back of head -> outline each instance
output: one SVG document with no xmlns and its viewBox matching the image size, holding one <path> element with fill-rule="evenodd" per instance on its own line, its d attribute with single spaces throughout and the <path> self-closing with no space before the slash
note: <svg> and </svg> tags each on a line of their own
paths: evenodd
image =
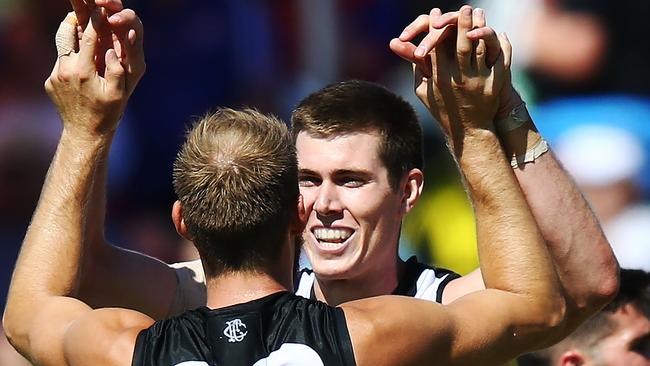
<svg viewBox="0 0 650 366">
<path fill-rule="evenodd" d="M 557 365 L 563 354 L 568 351 L 576 350 L 594 359 L 601 357 L 599 347 L 603 339 L 611 335 L 616 329 L 618 325 L 613 315 L 627 305 L 632 305 L 648 318 L 650 319 L 650 273 L 640 270 L 621 269 L 619 292 L 613 301 L 598 313 L 584 323 L 565 339 L 552 347 L 522 357 L 519 362 L 520 366 L 530 366 Z"/>
<path fill-rule="evenodd" d="M 363 81 L 353 80 L 330 85 L 308 96 L 299 103 L 292 115 L 292 133 L 295 140 L 300 132 L 305 132 L 315 138 L 331 138 L 352 133 L 377 132 L 381 138 L 379 149 L 380 158 L 388 169 L 391 186 L 396 189 L 404 173 L 414 168 L 423 169 L 422 131 L 414 110 L 410 104 L 381 85 Z"/>
<path fill-rule="evenodd" d="M 174 188 L 182 207 L 184 220 L 189 233 L 203 260 L 209 275 L 217 271 L 253 271 L 276 259 L 281 251 L 279 247 L 285 243 L 291 218 L 295 216 L 298 197 L 296 153 L 286 125 L 278 119 L 250 109 L 239 111 L 223 108 L 198 120 L 190 130 L 174 164 Z"/>
</svg>

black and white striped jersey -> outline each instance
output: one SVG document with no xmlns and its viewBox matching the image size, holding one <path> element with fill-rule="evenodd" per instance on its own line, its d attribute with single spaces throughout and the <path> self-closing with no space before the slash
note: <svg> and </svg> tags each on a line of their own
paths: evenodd
<svg viewBox="0 0 650 366">
<path fill-rule="evenodd" d="M 140 332 L 137 338 L 132 365 L 137 366 L 163 365 L 168 366 L 210 366 L 221 365 L 264 366 L 333 365 L 354 366 L 355 362 L 350 338 L 343 311 L 339 308 L 333 308 L 323 303 L 303 298 L 287 292 L 280 292 L 249 302 L 215 310 L 204 307 L 185 312 L 179 316 L 154 323 L 151 327 Z"/>
<path fill-rule="evenodd" d="M 431 267 L 418 261 L 416 257 L 412 255 L 405 263 L 405 271 L 403 276 L 399 281 L 398 285 L 392 293 L 394 295 L 408 296 L 441 303 L 443 291 L 448 283 L 453 280 L 461 276 L 449 270 Z M 296 295 L 311 299 L 315 299 L 314 287 L 315 275 L 313 271 L 305 268 L 301 270 L 297 278 L 295 291 Z"/>
</svg>

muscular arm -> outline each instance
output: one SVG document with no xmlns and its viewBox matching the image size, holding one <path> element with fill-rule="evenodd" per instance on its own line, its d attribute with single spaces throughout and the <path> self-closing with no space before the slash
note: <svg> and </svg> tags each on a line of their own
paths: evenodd
<svg viewBox="0 0 650 366">
<path fill-rule="evenodd" d="M 92 311 L 87 305 L 71 297 L 77 294 L 79 265 L 83 257 L 87 208 L 90 190 L 98 162 L 105 157 L 119 119 L 124 109 L 127 96 L 144 71 L 144 60 L 139 52 L 140 39 L 126 46 L 122 63 L 114 49 L 108 49 L 102 56 L 106 65 L 100 74 L 96 68 L 95 59 L 100 18 L 93 13 L 93 26 L 88 26 L 84 33 L 79 52 L 60 56 L 46 84 L 46 90 L 57 106 L 64 126 L 57 150 L 48 172 L 38 205 L 24 240 L 10 287 L 3 324 L 10 342 L 25 356 L 38 364 L 66 364 L 68 358 L 64 356 L 64 342 L 72 325 Z M 124 10 L 120 14 L 127 32 L 117 32 L 119 38 L 133 31 L 139 38 L 142 34 L 141 24 L 132 11 Z M 98 328 L 96 337 L 112 339 Z M 75 24 L 74 15 L 68 15 L 65 22 Z M 148 320 L 147 316 L 138 316 L 140 320 Z M 74 27 L 61 27 L 75 31 Z"/>
<path fill-rule="evenodd" d="M 547 153 L 531 164 L 527 164 L 515 170 L 516 177 L 551 253 L 563 287 L 570 297 L 568 310 L 584 316 L 607 303 L 616 293 L 618 281 L 618 267 L 614 256 L 597 220 L 579 190 L 551 153 Z M 444 39 L 441 32 L 457 22 L 458 13 L 441 14 L 435 10 L 427 17 L 422 16 L 406 28 L 407 36 L 391 41 L 391 48 L 399 55 L 408 60 L 419 60 L 414 56 L 415 46 L 407 42 L 416 35 L 427 30 L 429 34 L 420 44 L 427 53 Z M 507 156 L 521 155 L 540 138 L 532 121 L 515 130 L 498 134 Z M 483 289 L 485 285 L 479 269 L 470 274 L 450 282 L 443 292 L 443 304 L 447 304 L 468 293 Z M 495 119 L 503 118 L 522 101 L 508 81 L 500 93 L 500 106 Z M 485 17 L 475 12 L 473 16 L 473 24 L 480 29 L 467 35 L 475 41 L 487 34 L 479 28 L 485 27 Z M 488 64 L 500 51 L 498 45 L 487 43 Z M 593 273 L 583 264 L 587 261 L 600 270 Z"/>
<path fill-rule="evenodd" d="M 618 263 L 596 217 L 582 194 L 572 179 L 557 160 L 553 153 L 549 152 L 539 157 L 534 163 L 525 164 L 513 170 L 553 258 L 562 286 L 568 297 L 568 311 L 577 313 L 576 322 L 569 326 L 576 326 L 594 311 L 608 303 L 616 293 L 618 286 Z M 500 133 L 501 143 L 508 157 L 524 154 L 526 150 L 542 138 L 532 120 L 515 130 Z M 479 290 L 483 287 L 481 273 L 477 270 L 468 275 L 453 281 L 446 287 L 443 296 L 443 303 L 448 303 L 468 292 Z M 515 90 L 511 89 L 511 100 L 504 109 L 508 111 L 522 102 Z"/>
<path fill-rule="evenodd" d="M 398 364 L 487 365 L 501 364 L 520 353 L 552 342 L 564 334 L 565 304 L 551 257 L 513 172 L 505 157 L 491 120 L 497 108 L 497 93 L 508 73 L 510 49 L 508 39 L 501 39 L 506 56 L 499 59 L 492 70 L 480 64 L 483 44 L 479 43 L 475 53 L 478 60 L 472 60 L 473 46 L 466 34 L 472 27 L 471 13 L 464 7 L 459 18 L 455 57 L 438 50 L 432 57 L 434 75 L 424 78 L 420 67 L 415 68 L 416 92 L 442 126 L 448 137 L 448 142 L 461 170 L 476 216 L 478 247 L 482 273 L 487 289 L 463 297 L 447 306 L 405 298 L 386 298 L 360 301 L 344 305 L 358 364 Z M 373 346 L 384 339 L 380 348 Z"/>
<path fill-rule="evenodd" d="M 79 279 L 79 298 L 93 307 L 115 306 L 136 309 L 158 319 L 169 315 L 170 307 L 176 293 L 177 280 L 173 269 L 157 259 L 111 245 L 105 240 L 104 229 L 106 206 L 106 184 L 108 156 L 110 141 L 107 141 L 107 148 L 101 150 L 93 163 L 95 167 L 93 180 L 86 182 L 91 185 L 84 231 L 84 253 Z M 97 5 L 104 7 L 109 15 L 124 9 L 120 0 L 70 0 L 80 25 L 85 28 L 91 13 Z M 133 90 L 137 79 L 127 85 L 126 99 Z M 112 47 L 105 42 L 98 46 L 97 54 L 103 54 L 105 46 Z M 132 73 L 144 71 L 126 69 Z M 110 35 L 101 38 L 110 40 Z M 99 31 L 110 31 L 105 27 Z M 114 28 L 121 26 L 113 24 Z M 157 286 L 150 286 L 153 282 Z"/>
<path fill-rule="evenodd" d="M 515 174 L 553 257 L 562 287 L 568 296 L 568 310 L 577 314 L 575 326 L 595 311 L 609 302 L 616 293 L 618 286 L 618 265 L 616 259 L 595 215 L 572 179 L 550 151 L 531 164 L 526 164 L 515 170 Z M 501 135 L 502 144 L 508 156 L 524 154 L 526 147 L 538 140 L 540 136 L 531 120 L 518 129 Z M 512 89 L 513 103 L 519 104 L 520 99 L 517 93 Z"/>
<path fill-rule="evenodd" d="M 90 359 L 99 364 L 130 364 L 130 358 L 125 362 L 113 362 L 127 359 L 128 352 L 109 352 L 116 347 L 129 347 L 128 339 L 133 339 L 135 330 L 148 326 L 152 322 L 146 316 L 125 311 L 113 310 L 109 319 L 108 314 L 103 311 L 103 321 L 99 323 L 89 306 L 68 296 L 75 296 L 77 264 L 82 254 L 81 248 L 61 244 L 81 241 L 83 222 L 84 202 L 87 198 L 89 182 L 92 178 L 94 163 L 107 148 L 108 141 L 101 139 L 89 139 L 64 130 L 46 180 L 38 207 L 24 241 L 12 281 L 3 322 L 9 340 L 16 349 L 35 364 L 72 365 L 87 364 Z M 87 357 L 84 361 L 67 356 L 82 343 L 88 346 L 84 348 Z"/>
</svg>

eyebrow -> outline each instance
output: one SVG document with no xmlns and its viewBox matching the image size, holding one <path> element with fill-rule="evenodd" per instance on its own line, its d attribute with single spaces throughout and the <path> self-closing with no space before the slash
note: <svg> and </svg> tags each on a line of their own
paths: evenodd
<svg viewBox="0 0 650 366">
<path fill-rule="evenodd" d="M 337 169 L 331 174 L 335 176 L 352 175 L 359 175 L 365 177 L 371 177 L 375 175 L 372 171 L 365 169 Z M 314 175 L 319 176 L 319 173 L 310 169 L 302 168 L 299 170 L 299 174 L 308 175 Z"/>
</svg>

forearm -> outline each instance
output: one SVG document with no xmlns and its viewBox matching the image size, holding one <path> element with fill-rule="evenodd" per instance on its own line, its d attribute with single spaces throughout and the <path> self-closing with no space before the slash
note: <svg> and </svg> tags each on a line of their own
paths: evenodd
<svg viewBox="0 0 650 366">
<path fill-rule="evenodd" d="M 476 130 L 472 132 L 464 132 L 461 145 L 454 143 L 454 150 L 476 213 L 478 246 L 482 273 L 486 286 L 520 295 L 528 299 L 540 312 L 536 314 L 531 313 L 531 320 L 537 321 L 536 315 L 545 317 L 544 312 L 551 317 L 563 315 L 563 303 L 552 261 L 535 221 L 520 189 L 513 172 L 505 158 L 496 134 L 488 130 Z"/>
<path fill-rule="evenodd" d="M 158 320 L 167 316 L 176 290 L 176 280 L 174 271 L 161 261 L 143 254 L 113 246 L 105 240 L 106 190 L 109 149 L 110 145 L 107 140 L 107 145 L 98 154 L 87 205 L 84 235 L 84 253 L 79 275 L 78 298 L 94 308 L 103 307 L 120 307 L 136 309 Z M 157 282 L 157 286 L 150 285 Z"/>
<path fill-rule="evenodd" d="M 598 220 L 572 179 L 561 166 L 550 151 L 536 159 L 534 163 L 525 164 L 514 170 L 518 181 L 553 258 L 560 280 L 569 300 L 569 309 L 579 313 L 578 320 L 590 315 L 594 311 L 609 302 L 616 292 L 618 281 L 618 266 L 610 246 L 601 229 Z M 532 121 L 517 129 L 500 138 L 508 156 L 523 154 L 524 149 L 540 138 Z"/>
<path fill-rule="evenodd" d="M 38 205 L 26 234 L 16 266 L 9 291 L 4 321 L 5 330 L 14 343 L 24 344 L 33 320 L 33 311 L 40 303 L 53 296 L 74 295 L 76 290 L 78 269 L 83 256 L 84 213 L 96 164 L 107 144 L 108 139 L 75 136 L 64 129 L 59 145 L 48 172 Z"/>
</svg>

